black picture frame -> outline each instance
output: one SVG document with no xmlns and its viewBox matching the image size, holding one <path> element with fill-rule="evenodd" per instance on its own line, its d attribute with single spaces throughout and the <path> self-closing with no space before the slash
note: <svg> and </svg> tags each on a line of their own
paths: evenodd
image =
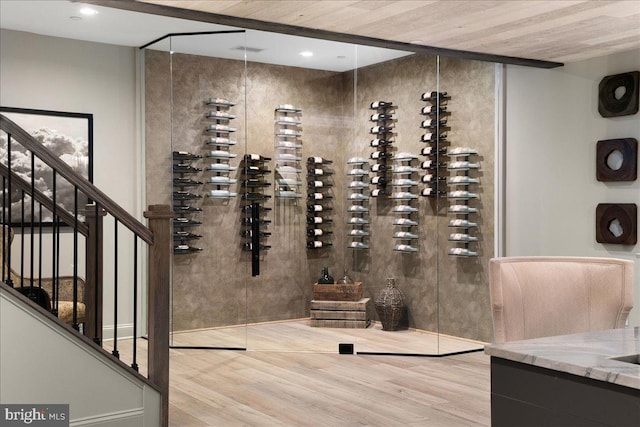
<svg viewBox="0 0 640 427">
<path fill-rule="evenodd" d="M 93 183 L 93 114 L 34 109 L 19 108 L 0 106 L 0 113 L 24 129 L 51 150 L 62 160 Z M 73 214 L 74 206 L 73 187 L 59 176 L 56 180 L 56 192 L 57 204 L 64 207 L 67 211 Z M 53 225 L 53 214 L 44 208 L 41 222 L 38 211 L 35 214 L 36 219 L 32 222 L 29 209 L 25 212 L 24 223 L 29 224 L 48 226 Z M 35 173 L 38 184 L 37 189 L 46 193 L 50 188 L 52 179 L 50 170 L 47 166 L 45 172 Z M 18 163 L 22 161 L 19 156 L 12 156 L 12 171 L 20 175 L 29 182 L 31 178 L 31 168 Z M 21 208 L 21 201 L 15 201 L 14 195 L 12 205 L 12 217 L 10 221 L 12 228 L 23 224 Z M 78 215 L 80 220 L 84 220 L 82 213 L 87 200 L 79 197 L 78 208 Z M 0 149 L 6 150 L 7 134 L 0 131 Z M 12 145 L 12 151 L 28 153 L 15 142 Z M 64 222 L 57 222 L 61 226 L 65 226 Z M 27 195 L 28 204 L 31 200 Z"/>
</svg>

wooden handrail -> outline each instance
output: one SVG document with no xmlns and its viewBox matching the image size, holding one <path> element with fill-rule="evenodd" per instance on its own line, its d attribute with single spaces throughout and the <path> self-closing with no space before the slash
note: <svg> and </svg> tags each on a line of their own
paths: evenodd
<svg viewBox="0 0 640 427">
<path fill-rule="evenodd" d="M 75 173 L 71 167 L 55 156 L 22 128 L 2 114 L 0 114 L 0 129 L 4 131 L 28 150 L 35 154 L 37 157 L 54 170 L 71 184 L 78 188 L 85 196 L 94 201 L 114 217 L 121 223 L 147 243 L 151 245 L 154 241 L 153 233 L 143 224 L 125 210 L 85 178 Z"/>
<path fill-rule="evenodd" d="M 32 197 L 50 211 L 53 212 L 53 201 L 47 196 L 36 188 Z M 31 185 L 28 183 L 21 177 L 12 171 L 11 174 L 11 182 L 16 185 L 19 189 L 29 193 L 31 192 Z M 73 226 L 75 222 L 74 216 L 67 211 L 58 206 L 56 209 L 56 215 L 60 217 L 65 224 L 69 226 Z M 88 228 L 86 224 L 79 222 L 78 225 L 78 232 L 86 237 L 88 233 Z M 0 175 L 8 179 L 9 177 L 9 171 L 7 167 L 0 163 Z"/>
</svg>

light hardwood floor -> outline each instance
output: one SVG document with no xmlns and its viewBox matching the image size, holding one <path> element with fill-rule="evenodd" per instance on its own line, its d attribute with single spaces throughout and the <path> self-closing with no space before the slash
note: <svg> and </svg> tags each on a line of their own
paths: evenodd
<svg viewBox="0 0 640 427">
<path fill-rule="evenodd" d="M 489 358 L 481 352 L 440 358 L 399 356 L 339 355 L 336 344 L 331 352 L 271 350 L 252 350 L 244 351 L 172 349 L 170 375 L 170 425 L 175 427 L 190 426 L 483 426 L 490 426 L 490 375 Z M 298 321 L 262 325 L 251 332 L 257 335 L 262 328 L 268 342 L 278 335 L 283 342 L 295 328 L 302 328 Z M 422 338 L 412 330 L 380 333 L 380 348 L 388 345 L 384 341 L 409 340 L 411 333 L 415 340 Z M 337 329 L 311 328 L 316 337 L 335 335 L 331 342 L 335 343 L 354 332 Z M 146 341 L 138 340 L 141 372 L 145 372 Z M 120 341 L 118 345 L 125 360 L 132 342 Z M 190 345 L 203 345 L 195 334 L 188 334 Z M 205 338 L 208 331 L 200 331 Z M 368 345 L 374 345 L 371 336 Z"/>
</svg>

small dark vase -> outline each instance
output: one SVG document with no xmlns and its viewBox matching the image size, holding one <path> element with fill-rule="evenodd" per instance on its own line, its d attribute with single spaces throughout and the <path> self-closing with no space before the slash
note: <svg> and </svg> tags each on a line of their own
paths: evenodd
<svg viewBox="0 0 640 427">
<path fill-rule="evenodd" d="M 330 276 L 328 271 L 328 267 L 324 267 L 321 272 L 321 274 L 319 278 L 317 283 L 320 284 L 334 284 L 335 282 L 334 277 Z"/>
<path fill-rule="evenodd" d="M 401 319 L 403 318 L 406 310 L 405 300 L 404 295 L 401 290 L 396 287 L 394 278 L 388 278 L 386 287 L 379 292 L 376 298 L 375 305 L 376 311 L 381 322 L 383 330 L 388 331 L 394 331 L 398 330 Z"/>
</svg>

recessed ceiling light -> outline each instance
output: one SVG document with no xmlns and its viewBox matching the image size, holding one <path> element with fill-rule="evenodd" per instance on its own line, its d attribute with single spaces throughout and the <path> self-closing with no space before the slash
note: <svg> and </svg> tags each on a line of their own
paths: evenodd
<svg viewBox="0 0 640 427">
<path fill-rule="evenodd" d="M 309 51 L 302 51 L 304 52 L 300 52 L 300 55 L 304 57 L 309 57 L 313 56 L 313 52 Z"/>
<path fill-rule="evenodd" d="M 98 14 L 98 11 L 94 9 L 88 7 L 84 7 L 80 9 L 80 13 L 83 15 L 88 16 L 92 16 Z"/>
</svg>

